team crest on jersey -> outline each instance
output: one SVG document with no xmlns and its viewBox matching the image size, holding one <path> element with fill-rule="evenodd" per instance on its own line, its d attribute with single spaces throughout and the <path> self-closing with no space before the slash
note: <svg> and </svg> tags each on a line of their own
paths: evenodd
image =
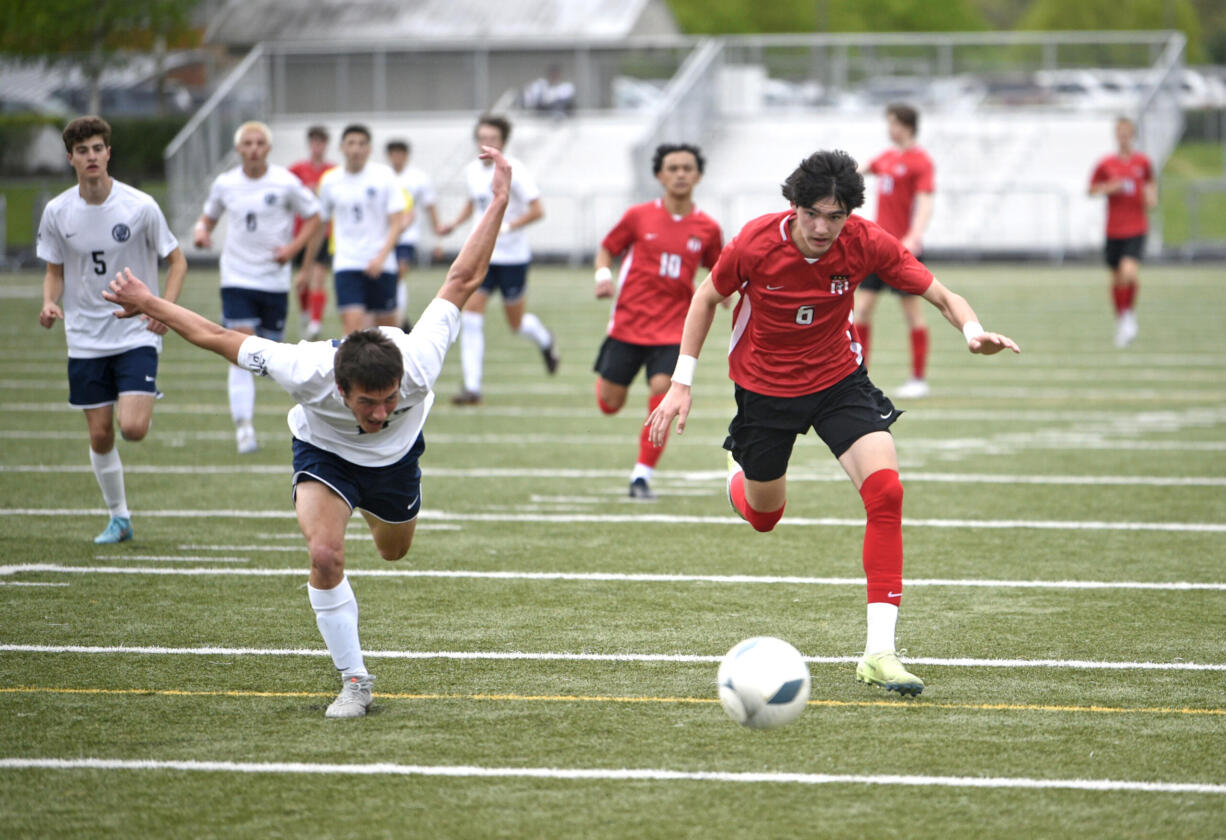
<svg viewBox="0 0 1226 840">
<path fill-rule="evenodd" d="M 253 373 L 260 376 L 267 376 L 267 361 L 265 351 L 258 351 L 250 356 L 248 365 L 248 369 Z"/>
<path fill-rule="evenodd" d="M 895 174 L 901 176 L 906 174 L 906 168 L 904 164 L 900 163 L 895 166 Z"/>
<path fill-rule="evenodd" d="M 831 275 L 831 280 L 830 293 L 841 295 L 849 291 L 850 285 L 850 275 Z"/>
<path fill-rule="evenodd" d="M 701 251 L 702 247 L 702 242 L 700 238 L 696 236 L 691 236 L 687 242 L 687 247 L 689 251 L 697 253 Z"/>
<path fill-rule="evenodd" d="M 126 224 L 120 223 L 113 226 L 111 233 L 114 240 L 121 243 L 129 240 L 131 235 L 131 230 Z"/>
<path fill-rule="evenodd" d="M 277 194 L 270 192 L 265 194 L 264 199 L 264 203 L 269 206 L 274 206 L 277 202 Z"/>
<path fill-rule="evenodd" d="M 366 197 L 373 199 L 376 194 L 376 188 L 372 186 L 368 186 L 366 189 Z"/>
</svg>

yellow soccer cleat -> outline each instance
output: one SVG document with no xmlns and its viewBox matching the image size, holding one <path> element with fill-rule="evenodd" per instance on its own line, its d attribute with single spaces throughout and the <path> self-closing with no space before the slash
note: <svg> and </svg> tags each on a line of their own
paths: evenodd
<svg viewBox="0 0 1226 840">
<path fill-rule="evenodd" d="M 884 651 L 862 657 L 856 668 L 856 681 L 883 687 L 888 691 L 895 691 L 904 696 L 917 696 L 924 690 L 924 682 L 918 677 L 908 672 L 899 660 L 895 651 Z"/>
</svg>

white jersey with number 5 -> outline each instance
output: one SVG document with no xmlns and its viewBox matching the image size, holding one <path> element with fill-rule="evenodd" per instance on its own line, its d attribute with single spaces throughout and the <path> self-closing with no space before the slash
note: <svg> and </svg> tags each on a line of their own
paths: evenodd
<svg viewBox="0 0 1226 840">
<path fill-rule="evenodd" d="M 317 214 L 319 205 L 315 196 L 289 169 L 271 164 L 260 178 L 249 178 L 239 166 L 224 173 L 215 180 L 203 208 L 204 215 L 216 222 L 224 212 L 229 212 L 229 223 L 220 261 L 221 287 L 236 287 L 271 292 L 288 292 L 291 280 L 291 265 L 274 260 L 275 251 L 292 241 L 294 215 L 309 219 Z"/>
<path fill-rule="evenodd" d="M 372 434 L 363 431 L 341 396 L 334 378 L 335 355 L 340 341 L 281 343 L 254 336 L 246 339 L 239 348 L 238 365 L 258 375 L 272 377 L 298 404 L 288 413 L 288 425 L 293 436 L 360 466 L 377 467 L 391 465 L 405 456 L 420 434 L 435 396 L 432 389 L 442 369 L 445 354 L 459 333 L 459 309 L 452 303 L 436 298 L 425 310 L 408 335 L 393 326 L 380 328 L 401 350 L 404 366 L 398 405 L 381 430 Z"/>
<path fill-rule="evenodd" d="M 322 220 L 332 219 L 335 248 L 332 267 L 336 271 L 365 270 L 384 244 L 388 235 L 388 215 L 406 210 L 410 205 L 392 169 L 384 164 L 368 163 L 360 172 L 352 173 L 339 166 L 326 172 L 320 182 L 319 193 Z M 383 272 L 396 273 L 394 248 L 385 258 Z"/>
<path fill-rule="evenodd" d="M 154 198 L 115 179 L 104 203 L 91 206 L 80 195 L 79 186 L 74 186 L 54 198 L 45 206 L 37 237 L 37 256 L 49 264 L 63 265 L 64 287 L 62 302 L 69 357 L 76 358 L 95 358 L 114 355 L 142 346 L 151 346 L 161 352 L 162 338 L 146 328 L 146 322 L 139 318 L 120 319 L 113 316 L 116 306 L 103 299 L 101 293 L 117 273 L 128 268 L 159 295 L 158 258 L 167 256 L 179 246 Z"/>
<path fill-rule="evenodd" d="M 512 177 L 509 200 L 504 219 L 510 221 L 523 215 L 532 201 L 540 198 L 540 191 L 532 175 L 519 160 L 508 156 L 506 160 L 511 167 Z M 492 201 L 492 181 L 495 167 L 478 159 L 468 164 L 464 171 L 467 188 L 475 210 L 474 216 L 478 221 Z M 518 265 L 530 262 L 532 255 L 527 233 L 522 229 L 501 233 L 498 237 L 490 262 L 496 265 Z"/>
</svg>

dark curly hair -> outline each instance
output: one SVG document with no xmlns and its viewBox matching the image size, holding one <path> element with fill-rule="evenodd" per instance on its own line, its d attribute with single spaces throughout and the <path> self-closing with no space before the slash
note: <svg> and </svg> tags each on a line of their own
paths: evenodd
<svg viewBox="0 0 1226 840">
<path fill-rule="evenodd" d="M 368 391 L 384 390 L 400 382 L 404 373 L 403 358 L 400 350 L 393 341 L 376 328 L 368 328 L 351 332 L 341 344 L 334 355 L 334 377 L 340 391 L 347 396 L 353 385 Z"/>
<path fill-rule="evenodd" d="M 840 150 L 816 152 L 803 160 L 782 185 L 782 196 L 798 207 L 811 207 L 815 202 L 832 197 L 848 213 L 863 205 L 865 196 L 864 180 L 857 170 L 857 163 L 849 154 Z"/>
</svg>

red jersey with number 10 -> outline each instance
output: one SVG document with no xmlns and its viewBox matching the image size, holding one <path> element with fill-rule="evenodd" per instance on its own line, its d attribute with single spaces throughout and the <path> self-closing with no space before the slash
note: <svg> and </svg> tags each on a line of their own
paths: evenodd
<svg viewBox="0 0 1226 840">
<path fill-rule="evenodd" d="M 1097 164 L 1091 179 L 1091 186 L 1116 180 L 1120 181 L 1121 189 L 1107 195 L 1107 213 L 1106 234 L 1108 238 L 1128 238 L 1146 233 L 1148 226 L 1144 192 L 1144 187 L 1153 180 L 1152 166 L 1148 158 L 1138 151 L 1126 157 L 1116 154 L 1105 157 Z"/>
<path fill-rule="evenodd" d="M 729 357 L 729 378 L 749 391 L 770 396 L 797 397 L 822 391 L 856 371 L 862 361 L 862 351 L 850 332 L 855 289 L 871 272 L 902 291 L 922 295 L 934 280 L 930 272 L 892 236 L 875 223 L 852 213 L 828 251 L 817 259 L 806 258 L 790 237 L 794 211 L 765 215 L 749 222 L 724 250 L 711 276 L 716 290 L 724 296 L 740 291 L 740 298 L 735 309 Z"/>
<path fill-rule="evenodd" d="M 664 345 L 680 343 L 684 322 L 694 290 L 694 278 L 699 265 L 710 268 L 716 264 L 722 247 L 722 235 L 718 223 L 696 208 L 685 216 L 674 216 L 657 200 L 631 207 L 602 241 L 602 247 L 615 256 L 624 254 L 618 277 L 618 289 L 608 324 L 608 335 L 618 340 L 639 345 Z"/>
</svg>

